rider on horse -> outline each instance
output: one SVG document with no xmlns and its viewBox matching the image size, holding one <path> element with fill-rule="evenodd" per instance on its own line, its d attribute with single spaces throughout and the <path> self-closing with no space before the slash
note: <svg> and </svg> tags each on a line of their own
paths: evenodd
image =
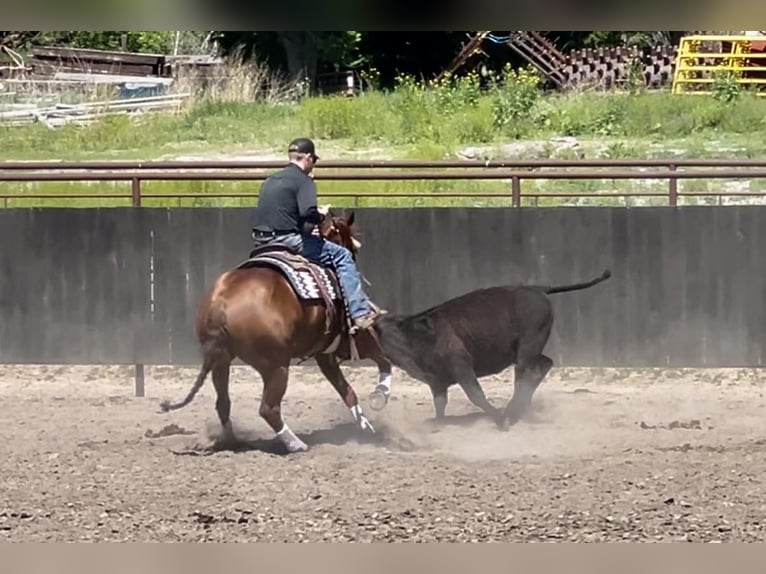
<svg viewBox="0 0 766 574">
<path fill-rule="evenodd" d="M 332 266 L 336 271 L 355 329 L 370 329 L 384 311 L 378 311 L 363 291 L 361 278 L 349 250 L 312 232 L 328 215 L 327 210 L 318 208 L 316 184 L 310 175 L 318 159 L 313 141 L 307 138 L 297 138 L 290 143 L 288 149 L 289 165 L 267 178 L 262 185 L 252 223 L 252 237 L 256 248 L 272 245 L 286 247 L 317 263 Z"/>
</svg>

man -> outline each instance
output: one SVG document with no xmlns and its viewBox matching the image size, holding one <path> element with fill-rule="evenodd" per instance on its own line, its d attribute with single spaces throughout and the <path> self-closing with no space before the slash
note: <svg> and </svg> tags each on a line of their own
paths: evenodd
<svg viewBox="0 0 766 574">
<path fill-rule="evenodd" d="M 297 138 L 290 143 L 288 149 L 289 165 L 267 178 L 262 185 L 252 224 L 252 237 L 256 248 L 268 245 L 283 245 L 295 250 L 314 262 L 333 266 L 337 273 L 355 329 L 370 329 L 380 315 L 362 289 L 362 282 L 349 250 L 312 233 L 316 225 L 321 224 L 327 214 L 327 209 L 320 209 L 317 205 L 317 193 L 315 183 L 310 175 L 318 159 L 313 141 L 307 138 Z"/>
</svg>

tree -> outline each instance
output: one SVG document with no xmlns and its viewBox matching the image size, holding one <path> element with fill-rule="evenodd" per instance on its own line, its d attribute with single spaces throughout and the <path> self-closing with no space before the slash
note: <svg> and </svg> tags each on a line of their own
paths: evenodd
<svg viewBox="0 0 766 574">
<path fill-rule="evenodd" d="M 546 37 L 552 41 L 562 50 L 619 46 L 631 46 L 648 47 L 666 44 L 673 45 L 678 43 L 680 39 L 687 32 L 679 31 L 578 31 L 574 32 L 545 32 Z"/>
<path fill-rule="evenodd" d="M 359 50 L 362 33 L 353 31 L 329 31 L 325 32 L 305 31 L 266 31 L 264 32 L 219 32 L 214 35 L 225 55 L 240 53 L 246 58 L 254 58 L 273 68 L 286 71 L 290 79 L 297 80 L 308 79 L 311 85 L 315 85 L 317 74 L 323 71 L 334 71 L 358 67 L 366 61 Z"/>
</svg>

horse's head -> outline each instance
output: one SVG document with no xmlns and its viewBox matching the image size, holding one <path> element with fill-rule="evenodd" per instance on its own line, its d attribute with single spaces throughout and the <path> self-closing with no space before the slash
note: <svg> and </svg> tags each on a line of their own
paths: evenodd
<svg viewBox="0 0 766 574">
<path fill-rule="evenodd" d="M 333 215 L 330 210 L 328 223 L 323 226 L 322 234 L 326 240 L 334 242 L 347 248 L 351 253 L 355 261 L 358 252 L 362 245 L 358 238 L 354 235 L 353 226 L 355 216 L 353 211 L 346 217 Z"/>
</svg>

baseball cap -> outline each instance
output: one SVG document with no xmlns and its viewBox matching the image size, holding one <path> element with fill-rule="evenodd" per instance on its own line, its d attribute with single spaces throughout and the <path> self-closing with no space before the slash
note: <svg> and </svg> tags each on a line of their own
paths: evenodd
<svg viewBox="0 0 766 574">
<path fill-rule="evenodd" d="M 315 146 L 312 140 L 308 138 L 297 138 L 290 142 L 288 149 L 288 152 L 292 152 L 303 153 L 313 155 L 315 159 L 319 159 L 319 157 L 315 151 Z"/>
</svg>

